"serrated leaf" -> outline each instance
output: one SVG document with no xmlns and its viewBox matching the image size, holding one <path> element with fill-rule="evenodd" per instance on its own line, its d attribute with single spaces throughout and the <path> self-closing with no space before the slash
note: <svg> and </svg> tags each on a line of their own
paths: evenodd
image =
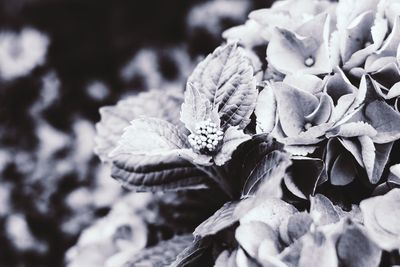
<svg viewBox="0 0 400 267">
<path fill-rule="evenodd" d="M 234 224 L 238 219 L 234 214 L 235 209 L 237 205 L 237 202 L 229 202 L 226 203 L 210 217 L 198 226 L 193 233 L 194 236 L 202 238 L 206 236 L 213 235 L 226 228 Z"/>
<path fill-rule="evenodd" d="M 208 187 L 211 182 L 210 178 L 204 173 L 189 162 L 175 155 L 141 156 L 125 154 L 120 154 L 114 158 L 111 176 L 122 184 L 122 186 L 128 189 L 136 191 L 161 191 L 191 189 L 199 189 Z"/>
<path fill-rule="evenodd" d="M 193 238 L 191 235 L 185 235 L 181 236 L 176 236 L 171 239 L 166 241 L 162 241 L 155 246 L 146 249 L 141 251 L 133 257 L 134 258 L 125 264 L 124 263 L 124 267 L 166 267 L 171 265 L 176 259 L 179 254 L 185 249 L 192 244 Z"/>
<path fill-rule="evenodd" d="M 257 94 L 256 86 L 256 82 L 250 60 L 246 56 L 244 50 L 233 43 L 226 45 L 219 47 L 197 66 L 188 80 L 188 84 L 192 84 L 195 88 L 209 100 L 213 109 L 218 107 L 218 112 L 221 119 L 221 127 L 226 128 L 230 126 L 238 126 L 243 129 L 249 122 L 249 118 L 253 111 L 255 106 Z"/>
<path fill-rule="evenodd" d="M 276 150 L 269 153 L 258 162 L 253 168 L 250 172 L 243 187 L 242 193 L 242 197 L 246 197 L 254 194 L 258 191 L 261 191 L 262 193 L 271 197 L 273 196 L 280 197 L 282 193 L 280 186 L 282 180 L 285 174 L 287 168 L 290 166 L 291 162 L 288 154 L 277 150 Z"/>
<path fill-rule="evenodd" d="M 102 107 L 100 110 L 101 120 L 96 125 L 97 134 L 95 138 L 95 153 L 99 156 L 102 161 L 110 161 L 109 154 L 117 145 L 117 143 L 125 128 L 129 126 L 131 121 L 145 115 L 164 119 L 172 123 L 177 123 L 179 120 L 179 107 L 183 100 L 182 93 L 178 90 L 172 89 L 174 90 L 154 90 L 139 94 L 120 101 L 116 105 L 112 106 Z"/>
<path fill-rule="evenodd" d="M 174 125 L 161 119 L 153 118 L 147 118 L 143 117 L 132 121 L 130 126 L 126 128 L 123 134 L 119 140 L 118 145 L 110 154 L 111 158 L 122 154 L 135 155 L 156 155 L 164 153 L 168 153 L 189 147 L 187 137 Z"/>
<path fill-rule="evenodd" d="M 240 144 L 250 139 L 251 137 L 243 132 L 243 130 L 239 130 L 237 126 L 236 127 L 230 126 L 226 131 L 222 142 L 222 146 L 220 150 L 214 158 L 214 161 L 216 165 L 220 166 L 224 165 L 227 161 L 231 159 L 232 155 L 232 154 Z"/>
<path fill-rule="evenodd" d="M 212 121 L 219 125 L 219 120 L 218 116 L 213 116 L 213 112 L 212 107 L 210 101 L 195 88 L 192 84 L 188 83 L 185 93 L 185 97 L 184 102 L 181 109 L 181 116 L 180 120 L 185 124 L 186 128 L 193 132 L 195 131 L 195 124 L 198 122 L 204 121 L 213 117 Z"/>
</svg>

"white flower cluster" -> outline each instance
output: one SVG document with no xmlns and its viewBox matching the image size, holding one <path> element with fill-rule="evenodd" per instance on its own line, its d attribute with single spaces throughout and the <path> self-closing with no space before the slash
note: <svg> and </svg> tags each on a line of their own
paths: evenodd
<svg viewBox="0 0 400 267">
<path fill-rule="evenodd" d="M 188 137 L 189 142 L 194 149 L 202 153 L 208 153 L 216 151 L 220 142 L 223 138 L 223 132 L 217 128 L 219 127 L 209 119 L 196 123 L 195 128 L 195 133 L 190 134 Z"/>
</svg>

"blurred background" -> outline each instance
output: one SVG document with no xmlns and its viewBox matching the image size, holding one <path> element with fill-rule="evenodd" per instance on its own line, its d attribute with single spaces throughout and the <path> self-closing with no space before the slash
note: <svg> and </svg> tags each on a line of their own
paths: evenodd
<svg viewBox="0 0 400 267">
<path fill-rule="evenodd" d="M 96 123 L 100 117 L 98 111 L 99 107 L 115 104 L 119 99 L 151 89 L 163 89 L 173 87 L 184 88 L 185 81 L 197 62 L 222 42 L 221 32 L 229 27 L 243 23 L 250 10 L 269 6 L 271 1 L 263 0 L 217 0 L 213 1 L 189 0 L 156 0 L 150 1 L 116 0 L 0 0 L 0 266 L 78 266 L 87 267 L 104 265 L 105 259 L 100 256 L 108 257 L 115 254 L 124 246 L 132 247 L 127 236 L 131 236 L 132 229 L 126 226 L 143 227 L 143 236 L 136 236 L 135 244 L 139 246 L 139 239 L 146 246 L 169 236 L 168 225 L 156 220 L 160 205 L 173 205 L 174 195 L 162 203 L 147 195 L 133 196 L 124 191 L 109 175 L 109 167 L 101 165 L 93 150 Z M 105 233 L 112 232 L 101 237 L 90 235 L 90 230 L 96 227 Z M 118 217 L 124 227 L 116 225 L 118 221 Z M 141 220 L 136 220 L 137 214 L 141 214 Z M 111 227 L 107 220 L 116 224 Z M 201 216 L 209 216 L 206 211 Z M 81 234 L 86 229 L 87 235 Z"/>
</svg>

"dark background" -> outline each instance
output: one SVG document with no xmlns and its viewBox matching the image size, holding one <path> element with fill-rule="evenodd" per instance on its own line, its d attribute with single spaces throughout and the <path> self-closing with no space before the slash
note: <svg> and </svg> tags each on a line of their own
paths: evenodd
<svg viewBox="0 0 400 267">
<path fill-rule="evenodd" d="M 81 230 L 94 220 L 107 214 L 109 207 L 94 207 L 88 219 L 83 220 L 75 232 L 67 234 L 59 229 L 62 222 L 73 217 L 80 217 L 79 212 L 65 205 L 65 196 L 81 187 L 94 188 L 96 183 L 95 171 L 100 162 L 94 155 L 88 162 L 60 174 L 51 167 L 58 162 L 70 161 L 73 156 L 73 146 L 64 147 L 55 152 L 48 165 L 39 164 L 38 148 L 44 140 L 39 140 L 35 130 L 38 124 L 38 118 L 32 115 L 30 110 L 40 98 L 41 79 L 49 72 L 55 73 L 60 83 L 60 88 L 57 99 L 40 111 L 40 119 L 71 138 L 71 144 L 76 141 L 73 131 L 73 126 L 77 118 L 89 121 L 93 124 L 99 120 L 98 108 L 102 106 L 114 104 L 125 94 L 149 89 L 145 77 L 131 77 L 127 79 L 121 79 L 121 68 L 126 65 L 139 49 L 149 46 L 157 54 L 158 70 L 163 80 L 172 82 L 179 80 L 179 67 L 174 58 L 165 48 L 184 45 L 187 49 L 189 59 L 194 62 L 200 57 L 210 52 L 223 41 L 220 36 L 221 30 L 244 22 L 245 16 L 240 18 L 227 16 L 219 17 L 220 28 L 217 35 L 205 27 L 188 27 L 187 17 L 192 8 L 207 1 L 197 0 L 155 0 L 151 1 L 117 0 L 0 0 L 0 31 L 20 31 L 28 25 L 46 34 L 50 40 L 45 64 L 36 68 L 28 75 L 9 81 L 0 81 L 0 150 L 10 158 L 0 171 L 0 184 L 9 190 L 7 214 L 0 215 L 0 266 L 62 266 L 65 251 L 75 243 Z M 8 216 L 14 213 L 22 214 L 33 237 L 48 247 L 44 252 L 32 248 L 21 251 L 15 245 L 5 229 Z M 106 98 L 94 99 L 88 95 L 85 89 L 91 81 L 100 81 L 110 89 Z M 249 1 L 251 9 L 266 7 L 269 1 L 265 0 Z M 39 168 L 49 168 L 38 172 L 46 176 L 33 179 L 31 174 Z M 24 160 L 16 160 L 17 155 L 24 155 Z"/>
</svg>

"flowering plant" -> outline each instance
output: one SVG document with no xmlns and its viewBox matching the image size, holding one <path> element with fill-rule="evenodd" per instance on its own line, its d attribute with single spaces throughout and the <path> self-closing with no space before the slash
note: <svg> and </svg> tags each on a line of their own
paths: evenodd
<svg viewBox="0 0 400 267">
<path fill-rule="evenodd" d="M 285 0 L 276 2 L 271 8 L 252 11 L 246 24 L 226 30 L 223 35 L 228 41 L 199 63 L 188 79 L 184 95 L 178 90 L 152 91 L 120 101 L 116 106 L 101 108 L 102 119 L 97 126 L 98 133 L 96 151 L 102 160 L 112 164 L 112 176 L 126 188 L 137 191 L 179 191 L 192 192 L 198 190 L 210 197 L 227 202 L 209 218 L 196 227 L 192 236 L 176 229 L 175 237 L 132 255 L 126 266 L 235 266 L 376 266 L 388 264 L 399 264 L 400 232 L 397 221 L 400 215 L 400 180 L 398 147 L 400 136 L 400 4 L 394 0 L 342 0 L 337 3 L 324 0 Z"/>
</svg>

